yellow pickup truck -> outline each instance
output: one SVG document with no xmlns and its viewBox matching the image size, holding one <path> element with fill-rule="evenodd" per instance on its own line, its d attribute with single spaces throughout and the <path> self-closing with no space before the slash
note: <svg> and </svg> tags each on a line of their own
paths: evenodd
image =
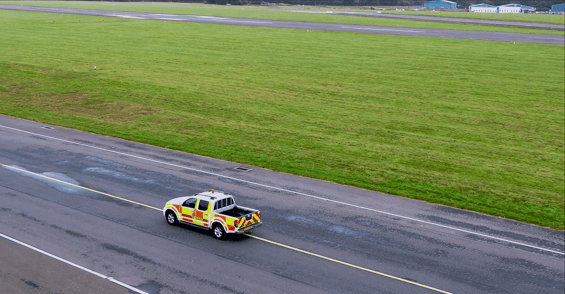
<svg viewBox="0 0 565 294">
<path fill-rule="evenodd" d="M 163 209 L 163 213 L 167 221 L 171 225 L 176 225 L 180 223 L 208 229 L 212 231 L 215 238 L 222 239 L 228 234 L 234 234 L 251 233 L 251 231 L 262 224 L 260 220 L 260 211 L 236 205 L 232 195 L 218 191 L 210 190 L 195 195 L 175 198 L 167 202 Z"/>
</svg>

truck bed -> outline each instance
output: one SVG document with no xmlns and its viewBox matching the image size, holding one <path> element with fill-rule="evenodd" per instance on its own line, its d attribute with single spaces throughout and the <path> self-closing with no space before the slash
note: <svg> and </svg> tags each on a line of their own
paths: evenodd
<svg viewBox="0 0 565 294">
<path fill-rule="evenodd" d="M 254 210 L 240 208 L 236 206 L 236 207 L 233 208 L 223 212 L 221 212 L 221 214 L 232 217 L 238 218 L 247 214 L 254 212 Z"/>
</svg>

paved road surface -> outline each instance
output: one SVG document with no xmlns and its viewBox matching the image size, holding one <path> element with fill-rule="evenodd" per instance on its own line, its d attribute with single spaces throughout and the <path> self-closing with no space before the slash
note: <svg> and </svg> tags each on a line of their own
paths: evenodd
<svg viewBox="0 0 565 294">
<path fill-rule="evenodd" d="M 4 238 L 0 236 L 0 293 L 11 294 L 51 294 L 55 293 L 60 294 L 97 294 L 101 293 L 124 294 L 131 293 L 126 288 L 77 268 L 69 265 Z"/>
<path fill-rule="evenodd" d="M 270 20 L 216 17 L 189 15 L 160 14 L 152 13 L 130 12 L 78 9 L 54 8 L 10 5 L 0 5 L 0 9 L 55 13 L 86 15 L 137 19 L 179 21 L 201 23 L 265 27 L 295 29 L 350 32 L 407 36 L 432 37 L 477 40 L 530 43 L 561 45 L 565 45 L 565 36 L 551 35 L 492 32 L 435 29 L 392 27 L 325 23 Z"/>
<path fill-rule="evenodd" d="M 251 172 L 237 172 L 236 164 L 62 128 L 44 129 L 41 124 L 0 115 L 0 233 L 4 234 L 90 269 L 151 293 L 437 293 L 441 291 L 457 293 L 564 293 L 564 236 L 562 232 L 450 208 L 252 167 Z M 132 200 L 158 208 L 171 198 L 200 192 L 213 188 L 232 193 L 239 204 L 260 209 L 264 225 L 254 232 L 255 236 L 279 243 L 274 244 L 250 237 L 240 237 L 225 241 L 214 240 L 206 231 L 184 227 L 172 227 L 167 224 L 161 212 L 112 198 L 93 191 L 98 191 Z M 67 185 L 45 177 L 66 181 L 92 190 Z"/>
</svg>

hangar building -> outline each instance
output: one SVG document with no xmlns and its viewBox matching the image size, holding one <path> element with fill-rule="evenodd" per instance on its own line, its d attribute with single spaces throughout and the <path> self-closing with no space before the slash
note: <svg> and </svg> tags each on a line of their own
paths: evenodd
<svg viewBox="0 0 565 294">
<path fill-rule="evenodd" d="M 533 12 L 537 9 L 536 8 L 519 4 L 511 3 L 513 4 L 509 4 L 498 6 L 499 10 L 499 13 L 526 13 Z"/>
<path fill-rule="evenodd" d="M 486 4 L 482 4 L 474 5 L 469 6 L 469 12 L 488 13 L 531 13 L 537 10 L 536 8 L 519 4 L 515 4 L 515 3 L 498 6 L 497 7 Z"/>
<path fill-rule="evenodd" d="M 433 0 L 424 3 L 424 8 L 429 8 L 448 9 L 457 9 L 457 3 L 455 2 L 444 0 Z"/>
<path fill-rule="evenodd" d="M 550 12 L 553 13 L 559 13 L 563 14 L 564 12 L 565 4 L 555 4 L 557 5 L 553 5 Z"/>
<path fill-rule="evenodd" d="M 483 3 L 481 4 L 473 5 L 469 6 L 469 12 L 488 13 L 498 13 L 498 7 L 493 6 L 488 4 Z"/>
</svg>

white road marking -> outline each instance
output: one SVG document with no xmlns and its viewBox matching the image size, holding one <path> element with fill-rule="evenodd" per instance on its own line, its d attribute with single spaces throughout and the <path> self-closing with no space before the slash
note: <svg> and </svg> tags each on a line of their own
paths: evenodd
<svg viewBox="0 0 565 294">
<path fill-rule="evenodd" d="M 1 128 L 7 129 L 64 142 L 76 145 L 95 149 L 130 157 L 161 164 L 194 171 L 201 173 L 220 177 L 262 187 L 294 194 L 302 196 L 330 202 L 361 209 L 391 216 L 435 226 L 448 229 L 475 235 L 491 239 L 536 249 L 561 255 L 565 255 L 564 252 L 557 251 L 523 243 L 471 231 L 449 226 L 405 216 L 370 208 L 348 203 L 321 197 L 304 193 L 258 183 L 237 178 L 206 171 L 156 160 L 139 156 L 89 145 L 40 134 L 0 125 Z"/>
<path fill-rule="evenodd" d="M 217 17 L 211 16 L 191 15 L 185 15 L 165 14 L 147 14 L 147 17 L 163 17 L 172 18 L 187 17 L 187 19 L 192 18 L 199 18 L 215 20 L 229 20 L 229 18 Z"/>
<path fill-rule="evenodd" d="M 124 18 L 139 19 L 145 19 L 143 18 L 134 16 L 124 15 L 111 15 L 108 17 L 115 17 Z"/>
<path fill-rule="evenodd" d="M 364 30 L 383 31 L 389 31 L 408 32 L 422 32 L 424 31 L 411 30 L 393 29 L 382 29 L 378 28 L 360 27 L 344 26 L 341 28 L 352 29 Z"/>
<path fill-rule="evenodd" d="M 80 269 L 89 273 L 97 276 L 101 278 L 109 280 L 109 281 L 124 287 L 128 289 L 137 293 L 144 294 L 148 294 L 148 293 L 138 289 L 119 281 L 112 278 L 86 268 L 54 255 L 32 246 L 28 244 L 0 233 L 0 237 L 7 239 L 14 242 L 40 253 L 65 263 Z"/>
<path fill-rule="evenodd" d="M 557 38 L 551 37 L 547 38 L 541 37 L 528 37 L 526 38 L 535 39 L 550 40 L 565 40 L 565 36 L 562 37 L 564 38 Z"/>
<path fill-rule="evenodd" d="M 188 19 L 171 18 L 153 18 L 153 20 L 162 20 L 177 21 L 183 21 Z M 152 19 L 147 19 L 150 20 Z"/>
<path fill-rule="evenodd" d="M 237 23 L 250 23 L 267 24 L 273 24 L 270 22 L 256 21 L 246 20 L 242 20 L 224 19 L 219 19 L 217 20 L 224 21 L 229 21 Z"/>
</svg>

